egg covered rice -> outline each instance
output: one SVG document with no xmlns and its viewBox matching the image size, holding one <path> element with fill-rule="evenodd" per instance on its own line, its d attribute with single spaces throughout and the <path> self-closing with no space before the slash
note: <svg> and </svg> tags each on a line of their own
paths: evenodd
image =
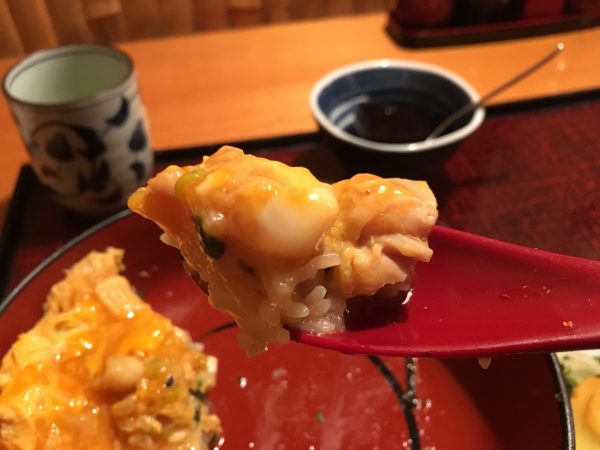
<svg viewBox="0 0 600 450">
<path fill-rule="evenodd" d="M 126 279 L 118 274 L 123 268 L 123 250 L 109 248 L 103 252 L 92 252 L 71 268 L 63 280 L 52 287 L 44 307 L 44 315 L 30 331 L 21 334 L 3 359 L 0 369 L 0 449 L 21 450 L 46 449 L 154 449 L 177 450 L 207 449 L 221 432 L 220 419 L 211 411 L 204 395 L 215 385 L 217 360 L 202 351 L 202 347 L 192 342 L 188 334 L 157 313 L 139 297 Z"/>
</svg>

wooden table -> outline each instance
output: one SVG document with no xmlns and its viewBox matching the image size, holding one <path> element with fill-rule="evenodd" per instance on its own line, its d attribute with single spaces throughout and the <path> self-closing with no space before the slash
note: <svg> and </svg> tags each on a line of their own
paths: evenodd
<svg viewBox="0 0 600 450">
<path fill-rule="evenodd" d="M 155 148 L 160 149 L 304 132 L 315 129 L 306 101 L 312 85 L 325 73 L 342 65 L 367 59 L 382 58 L 416 59 L 442 65 L 465 77 L 481 93 L 488 91 L 516 73 L 547 52 L 561 39 L 566 45 L 566 50 L 555 60 L 536 74 L 494 100 L 498 102 L 570 92 L 600 86 L 600 28 L 535 38 L 458 47 L 412 50 L 399 47 L 383 32 L 387 16 L 381 14 L 367 15 L 204 34 L 150 41 L 131 42 L 120 46 L 135 59 L 143 97 L 151 120 L 151 133 Z M 19 168 L 28 158 L 5 101 L 0 103 L 0 222 L 4 217 Z M 0 59 L 0 71 L 4 74 L 15 61 L 11 59 Z"/>
</svg>

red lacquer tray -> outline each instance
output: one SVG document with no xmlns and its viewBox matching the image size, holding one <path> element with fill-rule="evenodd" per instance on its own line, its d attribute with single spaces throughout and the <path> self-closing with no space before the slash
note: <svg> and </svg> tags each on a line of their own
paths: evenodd
<svg viewBox="0 0 600 450">
<path fill-rule="evenodd" d="M 600 116 L 600 89 L 562 96 L 495 106 L 488 109 L 487 117 L 480 129 L 460 146 L 438 178 L 430 181 L 440 204 L 440 223 L 462 230 L 515 243 L 580 257 L 600 259 L 600 128 L 597 124 Z M 0 291 L 5 293 L 38 264 L 68 241 L 95 223 L 68 212 L 56 205 L 38 182 L 29 166 L 23 166 L 9 209 L 6 223 L 0 241 Z M 334 151 L 321 143 L 316 133 L 233 143 L 246 150 L 297 165 L 306 166 L 322 179 L 336 180 L 361 171 L 361 167 L 350 166 Z M 197 163 L 203 155 L 213 153 L 220 145 L 156 152 L 157 168 L 169 164 Z M 392 174 L 394 167 L 381 168 Z"/>
<path fill-rule="evenodd" d="M 419 360 L 416 376 L 405 359 L 353 357 L 318 351 L 295 344 L 249 360 L 237 349 L 232 328 L 206 336 L 207 349 L 221 358 L 221 377 L 213 398 L 228 430 L 226 448 L 289 448 L 402 448 L 406 448 L 489 449 L 571 448 L 573 442 L 565 393 L 554 358 L 541 355 L 504 357 L 494 361 L 491 370 L 481 371 L 473 361 Z M 593 259 L 600 258 L 600 132 L 600 90 L 556 98 L 492 107 L 483 126 L 461 145 L 438 178 L 430 180 L 440 202 L 440 222 L 456 228 L 538 248 Z M 33 281 L 12 297 L 17 299 L 0 318 L 0 343 L 5 349 L 17 332 L 26 329 L 38 317 L 46 289 L 59 278 L 62 269 L 93 247 L 116 245 L 127 248 L 128 277 L 147 294 L 152 304 L 198 337 L 227 322 L 227 318 L 203 306 L 200 293 L 181 272 L 175 252 L 159 244 L 155 227 L 129 215 L 72 244 L 70 250 L 60 250 Z M 37 265 L 93 223 L 66 212 L 54 204 L 35 179 L 29 166 L 23 167 L 0 245 L 0 264 L 4 270 L 4 287 L 12 288 Z M 322 179 L 335 180 L 361 170 L 350 166 L 333 150 L 322 145 L 316 134 L 296 136 L 238 143 L 242 148 L 293 164 L 306 166 Z M 196 162 L 219 146 L 156 153 L 158 165 Z M 416 384 L 418 403 L 406 394 Z M 152 278 L 139 277 L 140 271 L 150 268 Z M 241 389 L 239 377 L 249 380 L 248 388 Z M 181 291 L 165 294 L 176 285 Z"/>
</svg>

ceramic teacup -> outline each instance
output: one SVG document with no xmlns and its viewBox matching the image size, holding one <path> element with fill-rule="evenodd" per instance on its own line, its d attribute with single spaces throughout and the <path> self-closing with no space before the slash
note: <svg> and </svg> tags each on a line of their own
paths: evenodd
<svg viewBox="0 0 600 450">
<path fill-rule="evenodd" d="M 138 90 L 133 62 L 126 54 L 114 48 L 86 45 L 74 45 L 36 52 L 15 65 L 4 78 L 3 88 L 30 156 L 33 168 L 40 182 L 49 188 L 56 201 L 67 208 L 88 215 L 103 215 L 123 208 L 130 193 L 146 181 L 153 168 L 153 153 L 150 145 L 146 115 Z"/>
</svg>

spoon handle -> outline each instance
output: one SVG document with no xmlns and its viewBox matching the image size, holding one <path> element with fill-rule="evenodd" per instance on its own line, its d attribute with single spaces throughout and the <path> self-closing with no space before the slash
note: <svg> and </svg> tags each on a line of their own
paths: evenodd
<svg viewBox="0 0 600 450">
<path fill-rule="evenodd" d="M 545 65 L 560 53 L 565 47 L 564 43 L 559 42 L 553 50 L 527 69 L 507 81 L 480 98 L 479 102 L 473 103 L 468 103 L 456 111 L 440 123 L 431 133 L 426 139 L 426 141 L 438 137 L 451 125 L 459 119 L 470 112 L 486 104 L 490 99 L 524 79 Z"/>
<path fill-rule="evenodd" d="M 390 324 L 319 335 L 293 329 L 291 336 L 294 340 L 307 344 L 345 352 L 397 356 L 481 357 L 512 353 L 549 352 L 600 347 L 600 261 L 578 258 L 524 247 L 443 227 L 434 227 L 429 241 L 434 253 L 430 263 L 417 264 L 417 274 L 410 301 L 389 314 Z"/>
</svg>

